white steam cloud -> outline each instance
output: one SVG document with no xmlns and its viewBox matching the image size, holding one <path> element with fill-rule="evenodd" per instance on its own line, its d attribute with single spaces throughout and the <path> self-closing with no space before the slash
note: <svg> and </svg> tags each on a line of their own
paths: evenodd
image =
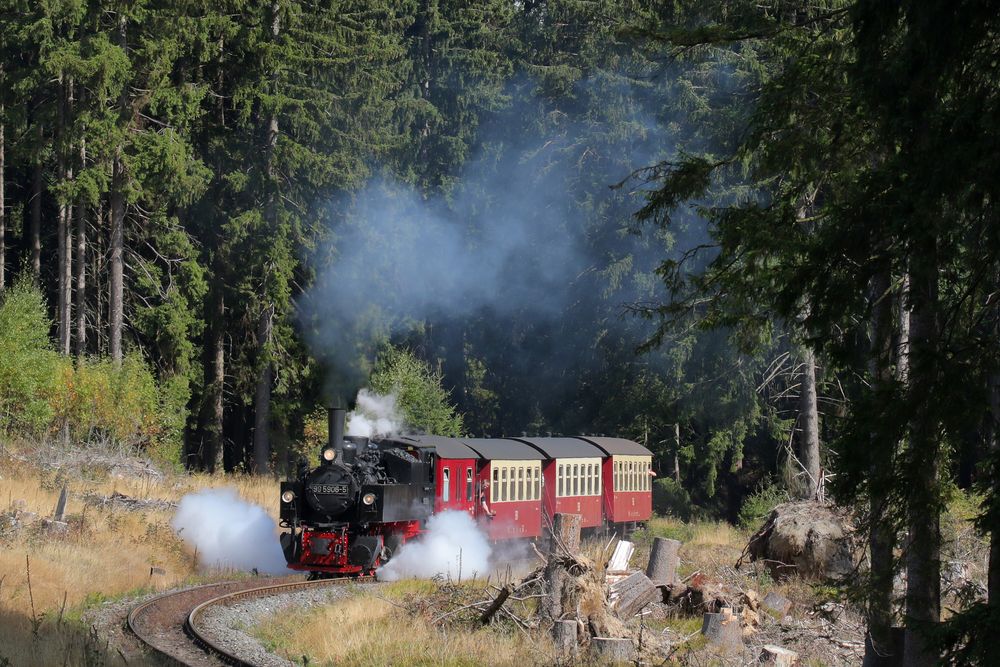
<svg viewBox="0 0 1000 667">
<path fill-rule="evenodd" d="M 368 437 L 385 437 L 402 432 L 404 421 L 398 410 L 396 396 L 392 394 L 384 396 L 376 394 L 366 389 L 361 389 L 357 395 L 356 408 L 347 416 L 346 435 Z"/>
<path fill-rule="evenodd" d="M 427 523 L 427 532 L 415 540 L 407 543 L 400 550 L 388 563 L 377 571 L 378 580 L 393 581 L 409 577 L 428 578 L 441 575 L 453 578 L 468 577 L 489 572 L 491 548 L 486 536 L 467 513 L 459 511 L 447 511 L 431 517 Z"/>
<path fill-rule="evenodd" d="M 185 495 L 181 500 L 171 524 L 175 532 L 186 542 L 197 550 L 199 561 L 203 566 L 234 569 L 249 571 L 255 569 L 261 573 L 275 574 L 287 572 L 286 563 L 276 533 L 275 523 L 262 507 L 243 501 L 232 487 L 205 490 Z"/>
</svg>

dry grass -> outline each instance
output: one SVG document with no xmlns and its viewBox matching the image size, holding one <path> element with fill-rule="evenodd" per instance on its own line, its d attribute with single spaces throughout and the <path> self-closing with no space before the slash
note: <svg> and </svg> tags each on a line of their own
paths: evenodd
<svg viewBox="0 0 1000 667">
<path fill-rule="evenodd" d="M 416 597 L 433 594 L 437 586 L 429 581 L 402 581 L 380 587 L 377 595 L 365 595 L 344 600 L 324 608 L 293 614 L 281 614 L 256 629 L 257 634 L 279 654 L 299 664 L 308 656 L 308 664 L 378 666 L 390 664 L 459 666 L 504 665 L 548 665 L 556 663 L 549 642 L 528 637 L 519 632 L 487 628 L 434 626 L 428 618 L 414 617 L 411 612 L 398 606 L 394 601 L 404 599 L 412 604 Z M 331 628 L 349 628 L 351 632 L 331 632 Z"/>
<path fill-rule="evenodd" d="M 680 552 L 681 564 L 679 571 L 682 578 L 696 571 L 713 572 L 721 567 L 731 566 L 736 562 L 743 550 L 749 535 L 728 523 L 720 522 L 705 522 L 685 523 L 677 519 L 668 517 L 654 517 L 648 524 L 645 530 L 637 531 L 631 538 L 636 545 L 636 552 L 632 561 L 633 566 L 647 561 L 653 538 L 662 537 L 679 540 L 682 544 Z"/>
<path fill-rule="evenodd" d="M 120 509 L 97 509 L 82 502 L 85 494 L 109 495 L 115 491 L 135 498 L 177 501 L 188 492 L 214 486 L 235 486 L 243 498 L 276 513 L 278 482 L 265 478 L 166 475 L 115 477 L 94 469 L 79 473 L 41 469 L 25 464 L 18 451 L 0 447 L 0 514 L 11 515 L 16 508 L 23 527 L 15 533 L 0 525 L 0 666 L 6 658 L 13 665 L 62 664 L 92 664 L 103 647 L 75 622 L 83 607 L 144 590 L 159 590 L 183 584 L 200 577 L 193 553 L 172 533 L 169 523 L 173 510 L 131 511 Z M 70 494 L 65 513 L 69 529 L 65 534 L 49 534 L 41 528 L 40 518 L 51 516 L 64 482 Z M 37 514 L 37 518 L 25 520 L 25 512 Z"/>
</svg>

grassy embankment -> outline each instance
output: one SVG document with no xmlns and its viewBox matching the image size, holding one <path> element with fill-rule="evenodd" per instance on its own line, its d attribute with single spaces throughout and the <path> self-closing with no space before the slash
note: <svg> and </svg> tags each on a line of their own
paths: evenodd
<svg viewBox="0 0 1000 667">
<path fill-rule="evenodd" d="M 274 479 L 175 475 L 112 476 L 105 468 L 50 470 L 35 464 L 37 449 L 0 444 L 0 655 L 0 665 L 125 664 L 112 648 L 106 656 L 104 639 L 93 638 L 80 619 L 84 611 L 107 600 L 227 575 L 200 575 L 193 555 L 170 529 L 171 510 L 98 509 L 83 502 L 85 494 L 107 496 L 116 491 L 134 498 L 176 501 L 189 492 L 211 486 L 234 486 L 243 498 L 274 512 L 278 486 Z M 65 515 L 69 527 L 65 534 L 48 533 L 41 525 L 41 518 L 51 516 L 64 481 L 70 493 Z"/>
<path fill-rule="evenodd" d="M 449 610 L 483 597 L 483 581 L 462 583 L 403 580 L 386 586 L 373 593 L 331 606 L 292 613 L 283 612 L 257 628 L 255 633 L 276 652 L 298 664 L 374 666 L 388 664 L 469 666 L 478 665 L 546 665 L 556 663 L 552 645 L 546 637 L 526 634 L 512 624 L 502 623 L 483 629 L 478 628 L 474 618 L 465 623 L 435 623 Z M 723 576 L 739 556 L 746 541 L 745 532 L 725 523 L 705 522 L 686 524 L 674 519 L 659 518 L 633 537 L 637 547 L 632 565 L 645 563 L 653 536 L 675 537 L 683 542 L 681 577 L 700 571 L 714 577 Z M 647 621 L 648 629 L 658 632 L 670 627 L 676 636 L 685 636 L 700 629 L 701 617 Z M 768 591 L 775 583 L 765 579 L 758 582 Z M 331 628 L 351 627 L 351 632 L 331 632 Z"/>
<path fill-rule="evenodd" d="M 433 623 L 442 613 L 442 598 L 446 596 L 451 604 L 482 599 L 483 581 L 467 581 L 460 584 L 435 582 L 427 580 L 404 580 L 379 587 L 375 592 L 363 594 L 332 605 L 288 614 L 283 612 L 255 629 L 255 633 L 274 651 L 299 664 L 368 666 L 395 665 L 428 665 L 451 667 L 493 665 L 550 665 L 556 662 L 550 643 L 532 636 L 506 624 L 482 628 Z"/>
</svg>

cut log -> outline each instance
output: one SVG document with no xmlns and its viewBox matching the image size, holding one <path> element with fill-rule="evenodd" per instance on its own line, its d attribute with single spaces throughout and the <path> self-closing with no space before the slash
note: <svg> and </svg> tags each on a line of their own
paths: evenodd
<svg viewBox="0 0 1000 667">
<path fill-rule="evenodd" d="M 634 544 L 625 540 L 620 540 L 616 546 L 607 567 L 607 572 L 623 572 L 627 570 L 632 556 L 635 549 Z"/>
<path fill-rule="evenodd" d="M 657 587 L 641 572 L 637 572 L 611 586 L 611 597 L 614 601 L 613 606 L 615 612 L 621 619 L 625 620 L 632 617 L 661 595 Z"/>
<path fill-rule="evenodd" d="M 703 619 L 702 633 L 710 644 L 725 652 L 733 652 L 743 649 L 742 634 L 739 619 L 733 616 L 729 608 L 725 608 L 719 613 L 705 613 Z"/>
<path fill-rule="evenodd" d="M 564 658 L 568 657 L 575 656 L 577 652 L 577 645 L 578 624 L 576 620 L 563 620 L 554 622 L 552 631 L 553 635 L 553 639 L 559 654 Z"/>
<path fill-rule="evenodd" d="M 591 654 L 598 660 L 598 664 L 608 664 L 630 662 L 634 660 L 636 656 L 636 651 L 631 639 L 609 638 L 595 637 L 591 639 L 590 648 Z"/>
<path fill-rule="evenodd" d="M 792 602 L 783 596 L 773 591 L 766 595 L 761 604 L 769 612 L 780 619 L 785 617 L 790 611 L 792 606 Z"/>
<path fill-rule="evenodd" d="M 797 664 L 799 656 L 796 652 L 773 645 L 765 645 L 762 650 L 758 662 L 763 665 L 768 665 L 776 667 L 792 667 Z"/>
<path fill-rule="evenodd" d="M 670 585 L 676 581 L 676 572 L 679 562 L 678 553 L 681 543 L 675 540 L 657 537 L 653 543 L 646 571 L 648 578 L 657 584 Z"/>
</svg>

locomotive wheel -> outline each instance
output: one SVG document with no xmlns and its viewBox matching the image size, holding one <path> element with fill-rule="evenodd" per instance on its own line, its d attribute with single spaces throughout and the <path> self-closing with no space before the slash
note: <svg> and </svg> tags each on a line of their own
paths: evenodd
<svg viewBox="0 0 1000 667">
<path fill-rule="evenodd" d="M 384 541 L 382 550 L 381 561 L 383 564 L 389 561 L 402 545 L 402 536 L 393 534 L 388 536 Z"/>
</svg>

